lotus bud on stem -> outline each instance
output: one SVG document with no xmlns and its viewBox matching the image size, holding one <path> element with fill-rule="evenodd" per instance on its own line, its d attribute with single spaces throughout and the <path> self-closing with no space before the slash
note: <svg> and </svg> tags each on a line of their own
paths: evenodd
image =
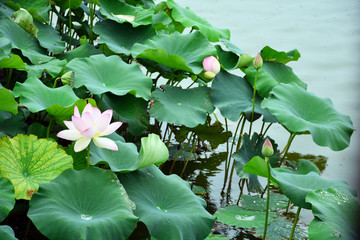
<svg viewBox="0 0 360 240">
<path fill-rule="evenodd" d="M 266 210 L 266 214 L 264 230 L 263 239 L 266 239 L 267 228 L 268 222 L 269 202 L 270 198 L 270 190 L 269 188 L 271 176 L 270 167 L 270 162 L 269 157 L 271 157 L 272 156 L 274 152 L 273 147 L 269 139 L 267 137 L 262 147 L 262 153 L 265 157 L 265 160 L 267 164 L 268 175 L 267 176 L 267 195 Z"/>
<path fill-rule="evenodd" d="M 253 101 L 252 112 L 250 125 L 249 132 L 249 136 L 251 136 L 252 123 L 254 118 L 254 111 L 255 103 L 256 93 L 256 89 L 258 74 L 258 70 L 262 67 L 263 63 L 262 57 L 261 57 L 260 53 L 258 53 L 253 62 L 253 65 L 256 70 L 255 80 L 254 84 Z"/>
<path fill-rule="evenodd" d="M 213 56 L 208 56 L 210 57 L 206 57 L 203 61 L 203 67 L 205 71 L 204 76 L 205 78 L 210 80 L 214 78 L 220 71 L 221 67 L 219 61 Z"/>
</svg>

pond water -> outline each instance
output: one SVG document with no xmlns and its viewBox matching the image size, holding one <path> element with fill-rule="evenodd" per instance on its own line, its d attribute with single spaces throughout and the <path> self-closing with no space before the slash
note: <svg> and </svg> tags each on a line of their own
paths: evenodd
<svg viewBox="0 0 360 240">
<path fill-rule="evenodd" d="M 204 18 L 216 27 L 230 29 L 232 42 L 245 52 L 254 56 L 266 45 L 280 51 L 287 51 L 297 48 L 302 55 L 298 62 L 293 62 L 289 64 L 300 78 L 308 84 L 308 90 L 323 98 L 330 98 L 338 111 L 351 117 L 355 129 L 360 129 L 360 103 L 359 99 L 360 83 L 360 2 L 356 0 L 337 1 L 333 0 L 306 1 L 264 0 L 220 0 L 177 0 L 180 5 L 187 6 L 198 15 Z M 321 176 L 327 179 L 341 179 L 346 181 L 353 187 L 360 191 L 359 170 L 359 153 L 360 135 L 356 130 L 352 136 L 350 146 L 343 151 L 335 152 L 326 147 L 320 147 L 313 142 L 310 135 L 297 136 L 292 144 L 289 152 L 296 152 L 292 155 L 307 156 L 322 162 L 325 168 Z M 209 208 L 213 210 L 224 204 L 224 199 L 221 195 L 224 165 L 220 159 L 225 157 L 220 153 L 214 153 L 207 162 L 195 163 L 192 175 L 204 178 L 209 192 Z M 279 149 L 283 149 L 290 134 L 279 125 L 273 125 L 267 133 L 279 144 Z M 232 191 L 228 201 L 233 202 L 237 199 L 239 192 L 238 182 L 239 178 L 235 175 L 232 185 Z M 301 221 L 308 223 L 313 219 L 310 211 L 302 211 Z M 235 131 L 236 123 L 230 122 L 230 130 Z M 261 126 L 257 123 L 254 127 L 258 132 Z M 217 151 L 227 150 L 224 146 Z M 242 75 L 240 71 L 236 74 Z"/>
</svg>

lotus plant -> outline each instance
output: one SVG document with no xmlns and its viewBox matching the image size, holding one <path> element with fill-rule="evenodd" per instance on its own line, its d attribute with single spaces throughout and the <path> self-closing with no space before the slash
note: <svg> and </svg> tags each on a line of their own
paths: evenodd
<svg viewBox="0 0 360 240">
<path fill-rule="evenodd" d="M 203 61 L 203 67 L 205 71 L 204 76 L 206 78 L 210 80 L 214 78 L 220 71 L 221 67 L 219 61 L 213 56 L 208 56 L 210 57 L 206 57 Z"/>
<path fill-rule="evenodd" d="M 81 115 L 77 106 L 74 107 L 74 114 L 72 117 L 72 121 L 64 121 L 64 123 L 69 129 L 61 131 L 57 134 L 57 137 L 72 141 L 76 141 L 74 148 L 75 152 L 79 152 L 83 150 L 90 144 L 92 139 L 96 146 L 116 151 L 119 150 L 115 142 L 108 138 L 102 137 L 112 133 L 116 131 L 122 124 L 122 122 L 114 122 L 110 124 L 111 119 L 113 114 L 112 110 L 107 110 L 102 113 L 97 107 L 93 107 L 89 102 L 85 107 Z"/>
<path fill-rule="evenodd" d="M 266 212 L 265 223 L 264 230 L 263 239 L 266 239 L 267 228 L 268 222 L 269 202 L 270 198 L 270 190 L 269 188 L 271 176 L 270 167 L 270 162 L 269 157 L 271 157 L 272 156 L 274 152 L 273 147 L 269 139 L 267 137 L 262 147 L 262 153 L 265 158 L 265 160 L 267 164 L 267 168 L 268 172 L 267 176 L 268 180 L 267 181 L 267 193 Z"/>
</svg>

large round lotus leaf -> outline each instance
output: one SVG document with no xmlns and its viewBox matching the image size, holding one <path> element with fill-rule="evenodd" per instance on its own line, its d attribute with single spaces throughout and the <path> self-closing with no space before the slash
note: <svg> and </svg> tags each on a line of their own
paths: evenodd
<svg viewBox="0 0 360 240">
<path fill-rule="evenodd" d="M 266 239 L 277 240 L 288 240 L 291 234 L 293 223 L 286 220 L 286 218 L 282 217 L 277 217 L 267 228 L 267 232 Z M 306 233 L 304 229 L 297 227 L 296 228 L 294 234 L 294 239 L 299 240 L 303 240 L 307 239 L 306 237 Z M 255 237 L 256 236 L 260 238 L 261 238 L 264 232 L 264 227 L 261 227 L 256 229 Z M 322 238 L 318 238 L 318 240 L 320 239 Z"/>
<path fill-rule="evenodd" d="M 319 190 L 309 193 L 306 197 L 307 202 L 311 203 L 313 215 L 318 218 L 312 221 L 309 227 L 309 239 L 331 239 L 337 236 L 341 239 L 359 239 L 360 237 L 358 226 L 360 213 L 360 204 L 359 199 L 347 191 L 341 191 L 340 189 L 330 188 L 326 190 Z M 318 221 L 318 219 L 322 220 L 323 222 Z M 321 238 L 316 238 L 321 236 Z"/>
<path fill-rule="evenodd" d="M 253 196 L 247 195 L 242 195 L 240 202 L 241 203 L 241 207 L 246 209 L 260 211 L 265 211 L 266 209 L 266 204 L 267 200 L 266 198 L 262 198 L 258 195 Z M 269 209 L 270 211 L 274 211 L 277 209 L 282 208 L 286 208 L 288 204 L 288 199 L 285 195 L 277 193 L 272 193 L 270 196 L 269 205 Z"/>
<path fill-rule="evenodd" d="M 139 136 L 147 130 L 149 123 L 149 115 L 147 111 L 148 102 L 141 98 L 137 98 L 131 94 L 127 94 L 124 96 L 117 96 L 110 93 L 105 93 L 102 98 L 101 106 L 107 109 L 113 109 L 113 115 L 114 121 L 119 121 L 123 122 L 128 123 L 128 129 L 131 134 L 135 136 Z"/>
<path fill-rule="evenodd" d="M 20 96 L 20 104 L 28 108 L 32 112 L 37 112 L 45 109 L 54 105 L 59 105 L 63 107 L 68 107 L 73 105 L 78 99 L 72 89 L 69 85 L 56 88 L 50 88 L 44 85 L 40 80 L 35 77 L 31 76 L 23 83 L 16 83 L 14 90 L 15 96 Z"/>
<path fill-rule="evenodd" d="M 153 105 L 150 110 L 150 115 L 160 121 L 171 123 L 178 125 L 184 125 L 188 127 L 195 127 L 200 124 L 204 124 L 208 113 L 212 113 L 214 109 L 210 99 L 210 89 L 206 87 L 200 87 L 187 89 L 183 89 L 176 87 L 164 85 L 163 87 L 164 91 L 157 89 L 153 92 L 152 99 L 154 100 Z"/>
<path fill-rule="evenodd" d="M 281 83 L 295 83 L 306 90 L 307 85 L 298 78 L 293 72 L 291 68 L 281 63 L 273 62 L 264 62 L 262 67 L 258 70 L 257 89 L 257 93 L 261 96 L 265 98 L 269 96 L 270 91 L 277 85 Z M 247 68 L 241 70 L 246 74 L 246 79 L 250 82 L 253 87 L 254 85 L 256 73 L 256 70 L 252 64 Z"/>
<path fill-rule="evenodd" d="M 3 34 L 0 34 L 0 59 L 4 58 L 5 57 L 9 57 L 11 52 L 12 46 L 12 45 L 9 39 L 6 38 L 1 35 Z"/>
<path fill-rule="evenodd" d="M 39 183 L 50 182 L 66 169 L 72 168 L 73 159 L 66 154 L 64 150 L 58 148 L 58 144 L 53 141 L 49 141 L 45 139 L 38 139 L 37 136 L 32 135 L 28 136 L 18 135 L 11 139 L 8 137 L 4 137 L 0 139 L 0 174 L 11 181 L 15 189 L 15 199 L 31 199 L 32 194 L 39 189 Z"/>
<path fill-rule="evenodd" d="M 93 55 L 103 54 L 103 52 L 97 49 L 93 46 L 87 43 L 85 43 L 80 46 L 72 50 L 62 54 L 55 56 L 59 59 L 64 59 L 68 62 L 76 58 L 82 58 L 89 57 Z"/>
<path fill-rule="evenodd" d="M 217 217 L 217 221 L 221 222 L 230 226 L 234 226 L 244 228 L 255 228 L 263 226 L 265 221 L 266 213 L 265 211 L 258 211 L 246 209 L 238 206 L 228 206 L 218 210 L 218 211 L 213 215 Z M 278 214 L 275 212 L 269 212 L 268 223 L 271 223 Z"/>
<path fill-rule="evenodd" d="M 34 194 L 29 206 L 28 216 L 40 232 L 49 238 L 54 240 L 61 239 L 86 239 L 90 240 L 107 239 L 126 239 L 130 235 L 134 228 L 138 219 L 132 212 L 132 208 L 135 208 L 116 176 L 112 171 L 93 167 L 78 171 L 71 169 L 64 172 L 50 183 L 41 184 L 38 192 Z"/>
<path fill-rule="evenodd" d="M 45 71 L 51 75 L 52 77 L 56 77 L 61 71 L 64 66 L 65 66 L 67 62 L 64 60 L 62 60 L 54 59 L 50 61 L 43 64 L 33 65 L 28 65 L 29 70 L 30 68 L 28 76 L 33 76 L 37 78 L 39 78 L 42 76 L 43 72 L 44 71 Z"/>
<path fill-rule="evenodd" d="M 67 44 L 63 41 L 61 41 L 61 36 L 59 32 L 55 30 L 52 26 L 45 24 L 40 23 L 35 21 L 35 25 L 37 26 L 39 30 L 38 35 L 38 39 L 40 46 L 47 49 L 53 53 L 56 54 L 62 53 L 66 48 L 65 44 Z"/>
<path fill-rule="evenodd" d="M 321 146 L 327 146 L 336 151 L 342 150 L 348 146 L 350 142 L 350 138 L 354 130 L 350 117 L 339 113 L 334 107 L 330 99 L 319 98 L 312 93 L 308 92 L 302 88 L 295 84 L 280 84 L 274 88 L 270 97 L 263 100 L 261 106 L 269 109 L 272 114 L 275 115 L 279 122 L 292 132 L 299 133 L 310 131 L 310 132 L 315 143 Z"/>
<path fill-rule="evenodd" d="M 251 120 L 253 100 L 253 89 L 249 83 L 244 79 L 236 75 L 234 75 L 225 71 L 221 71 L 214 79 L 211 88 L 211 99 L 214 106 L 218 108 L 223 116 L 233 121 L 237 121 L 243 112 L 248 120 Z M 254 115 L 254 121 L 262 115 L 264 116 L 264 121 L 269 122 L 276 122 L 276 118 L 266 109 L 261 108 L 260 103 L 261 105 L 262 98 L 256 94 L 255 102 Z"/>
<path fill-rule="evenodd" d="M 202 61 L 207 57 L 213 55 L 215 56 L 217 52 L 214 46 L 199 32 L 195 32 L 187 34 L 180 34 L 178 31 L 170 35 L 166 34 L 159 34 L 148 40 L 143 44 L 134 44 L 131 50 L 132 55 L 137 58 L 143 58 L 151 60 L 171 68 L 181 70 L 189 71 L 198 74 L 203 70 Z"/>
<path fill-rule="evenodd" d="M 127 23 L 120 24 L 114 21 L 110 20 L 101 21 L 97 22 L 93 30 L 97 34 L 100 36 L 99 43 L 106 43 L 109 48 L 116 53 L 123 53 L 130 56 L 130 50 L 135 43 L 144 43 L 148 39 L 155 35 L 156 35 L 155 29 L 151 25 L 134 27 L 133 28 L 131 24 Z"/>
<path fill-rule="evenodd" d="M 4 225 L 0 225 L 0 239 L 5 240 L 18 240 L 15 236 L 15 234 L 13 230 L 10 226 Z"/>
<path fill-rule="evenodd" d="M 311 209 L 311 204 L 306 202 L 305 199 L 308 193 L 320 189 L 327 189 L 330 187 L 334 187 L 355 193 L 355 190 L 350 187 L 345 181 L 335 180 L 326 180 L 320 177 L 318 173 L 312 171 L 306 174 L 300 174 L 296 172 L 291 173 L 287 171 L 284 171 L 280 168 L 271 168 L 271 175 L 276 181 L 280 187 L 281 191 L 288 197 L 290 201 L 294 203 L 296 206 L 307 209 Z"/>
<path fill-rule="evenodd" d="M 118 23 L 122 23 L 126 21 L 131 23 L 135 27 L 142 25 L 147 25 L 152 23 L 152 15 L 154 12 L 153 8 L 149 9 L 142 8 L 141 6 L 133 6 L 128 4 L 121 0 L 97 0 L 100 4 L 100 12 L 108 18 L 118 22 Z"/>
<path fill-rule="evenodd" d="M 40 47 L 36 39 L 34 38 L 28 33 L 9 18 L 0 18 L 0 33 L 9 40 L 11 41 L 12 47 L 21 50 L 22 54 L 30 59 L 33 64 L 40 64 L 51 60 L 53 58 L 46 55 L 46 51 Z"/>
<path fill-rule="evenodd" d="M 13 113 L 8 112 L 0 111 L 0 132 L 10 136 L 14 136 L 20 133 L 25 133 L 26 127 L 27 129 L 27 125 L 25 122 L 25 117 L 23 111 L 21 111 L 16 115 L 11 114 Z"/>
<path fill-rule="evenodd" d="M 114 172 L 128 172 L 148 166 L 154 164 L 160 164 L 164 162 L 168 159 L 169 155 L 168 150 L 166 146 L 161 140 L 158 135 L 154 134 L 149 134 L 149 136 L 141 138 L 141 146 L 140 153 L 137 152 L 137 148 L 135 144 L 131 143 L 126 143 L 119 140 L 115 142 L 118 147 L 118 151 L 114 151 L 97 147 L 93 144 L 91 148 L 91 152 L 90 163 L 93 165 L 106 162 Z"/>
<path fill-rule="evenodd" d="M 20 56 L 19 56 L 15 54 L 11 54 L 11 56 L 9 57 L 3 57 L 0 61 L 0 68 L 12 68 L 22 70 L 28 70 L 27 66 L 23 61 Z"/>
<path fill-rule="evenodd" d="M 268 46 L 265 46 L 261 51 L 261 56 L 264 62 L 265 61 L 272 61 L 285 64 L 291 61 L 297 61 L 300 57 L 301 56 L 297 49 L 292 50 L 288 52 L 280 52 L 275 50 Z"/>
<path fill-rule="evenodd" d="M 15 204 L 15 199 L 14 188 L 12 184 L 8 179 L 4 178 L 0 175 L 0 190 L 1 188 L 0 195 L 0 222 L 1 222 L 6 218 L 9 213 L 13 208 Z"/>
<path fill-rule="evenodd" d="M 9 89 L 4 88 L 0 88 L 0 100 L 1 98 L 0 106 L 0 110 L 3 111 L 8 111 L 14 114 L 17 114 L 18 112 L 18 105 L 14 98 L 12 94 Z"/>
<path fill-rule="evenodd" d="M 130 93 L 137 97 L 141 97 L 147 100 L 150 97 L 152 84 L 152 79 L 143 74 L 138 65 L 132 64 L 127 64 L 121 60 L 119 56 L 113 56 L 107 57 L 103 55 L 95 55 L 88 58 L 76 59 L 69 62 L 66 67 L 66 71 L 73 71 L 75 74 L 75 87 L 77 88 L 84 85 L 94 94 L 101 94 L 107 92 L 111 92 L 116 95 L 123 95 Z"/>
<path fill-rule="evenodd" d="M 202 18 L 198 16 L 188 8 L 189 7 L 185 8 L 182 7 L 173 0 L 168 0 L 167 4 L 170 9 L 172 9 L 171 14 L 172 18 L 176 21 L 181 23 L 184 27 L 191 27 L 197 29 L 204 35 L 210 40 L 208 41 L 216 42 L 220 40 L 218 39 L 222 36 L 228 39 L 230 38 L 230 31 L 227 29 L 218 29 L 214 27 L 205 20 Z"/>
<path fill-rule="evenodd" d="M 152 236 L 159 240 L 184 240 L 191 239 L 193 240 L 206 238 L 210 232 L 214 222 L 214 217 L 206 211 L 203 205 L 205 201 L 195 195 L 191 190 L 188 184 L 176 175 L 165 176 L 156 166 L 153 165 L 134 172 L 126 174 L 119 174 L 118 176 L 121 182 L 124 186 L 131 200 L 135 202 L 137 208 L 134 212 L 146 226 Z"/>
</svg>

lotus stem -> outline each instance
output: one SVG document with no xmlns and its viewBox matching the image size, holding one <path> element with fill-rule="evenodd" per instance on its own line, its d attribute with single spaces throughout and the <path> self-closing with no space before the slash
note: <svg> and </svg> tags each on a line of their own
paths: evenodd
<svg viewBox="0 0 360 240">
<path fill-rule="evenodd" d="M 288 204 L 286 210 L 286 212 L 284 213 L 288 214 L 289 209 L 291 201 L 289 200 L 288 199 Z"/>
<path fill-rule="evenodd" d="M 293 239 L 296 226 L 296 225 L 298 221 L 301 209 L 302 208 L 298 207 L 298 210 L 297 210 L 293 225 L 291 233 L 289 240 L 292 240 Z"/>
<path fill-rule="evenodd" d="M 72 41 L 71 30 L 72 23 L 71 18 L 71 12 L 72 14 L 71 9 L 71 0 L 69 0 L 69 14 L 68 12 L 69 16 L 69 30 L 68 28 L 69 36 L 69 41 L 68 50 L 71 50 L 71 45 Z"/>
<path fill-rule="evenodd" d="M 267 228 L 268 222 L 269 204 L 270 196 L 270 188 L 269 188 L 271 176 L 270 167 L 270 162 L 269 157 L 265 157 L 265 161 L 267 162 L 268 177 L 267 184 L 267 194 L 266 211 L 265 223 L 264 230 L 263 239 L 266 239 Z"/>
<path fill-rule="evenodd" d="M 92 44 L 93 42 L 93 23 L 95 12 L 95 4 L 89 3 L 90 19 L 90 28 L 89 39 L 89 43 Z"/>
<path fill-rule="evenodd" d="M 247 179 L 243 178 L 239 180 L 239 185 L 238 183 L 240 190 L 239 196 L 237 201 L 237 205 L 239 205 L 240 200 L 243 193 L 243 190 L 246 180 Z"/>
<path fill-rule="evenodd" d="M 251 135 L 252 125 L 254 117 L 254 111 L 255 103 L 256 93 L 256 89 L 258 74 L 258 69 L 256 69 L 255 81 L 254 84 L 253 99 L 252 112 L 250 125 L 249 132 L 249 138 Z"/>
<path fill-rule="evenodd" d="M 229 141 L 227 141 L 226 144 L 227 153 L 227 157 L 225 161 L 225 165 L 224 180 L 223 184 L 222 191 L 223 192 L 225 188 L 228 176 L 228 163 L 229 147 Z M 225 127 L 227 133 L 228 131 L 228 125 L 227 118 L 225 118 Z"/>
<path fill-rule="evenodd" d="M 89 144 L 87 152 L 87 159 L 86 157 L 87 161 L 87 168 L 89 168 L 90 164 L 90 148 L 91 144 Z"/>
<path fill-rule="evenodd" d="M 280 154 L 284 152 L 285 152 L 280 162 L 279 167 L 281 166 L 286 156 L 286 154 L 287 154 L 292 142 L 296 135 L 296 133 L 291 133 L 287 143 L 284 149 Z"/>
<path fill-rule="evenodd" d="M 265 130 L 263 134 L 265 136 L 267 132 L 273 123 L 270 123 Z"/>
<path fill-rule="evenodd" d="M 194 137 L 192 143 L 192 148 L 189 154 L 183 169 L 180 175 L 180 177 L 182 177 L 184 173 L 186 168 L 191 156 L 195 149 L 196 143 L 196 141 L 198 137 Z"/>
<path fill-rule="evenodd" d="M 9 68 L 11 69 L 8 69 L 8 74 L 6 84 L 5 83 L 6 88 L 10 89 L 12 87 L 10 86 L 13 70 L 13 68 Z M 13 85 L 12 83 L 11 85 Z"/>
<path fill-rule="evenodd" d="M 230 163 L 233 151 L 233 148 L 235 144 L 235 140 L 238 130 L 239 127 L 241 122 L 244 121 L 245 121 L 245 119 L 244 115 L 242 115 L 237 125 L 234 136 L 233 141 L 231 147 L 229 158 L 229 163 Z M 235 160 L 233 160 L 232 166 L 231 170 L 230 175 L 228 186 L 227 193 L 229 193 L 231 188 L 232 178 L 235 166 Z M 238 143 L 240 142 L 241 144 L 241 139 L 243 128 L 244 127 L 242 127 L 239 134 L 239 138 Z"/>
<path fill-rule="evenodd" d="M 51 115 L 50 118 L 47 130 L 46 137 L 47 138 L 49 138 L 50 132 L 53 126 L 54 122 L 54 119 Z"/>
</svg>

